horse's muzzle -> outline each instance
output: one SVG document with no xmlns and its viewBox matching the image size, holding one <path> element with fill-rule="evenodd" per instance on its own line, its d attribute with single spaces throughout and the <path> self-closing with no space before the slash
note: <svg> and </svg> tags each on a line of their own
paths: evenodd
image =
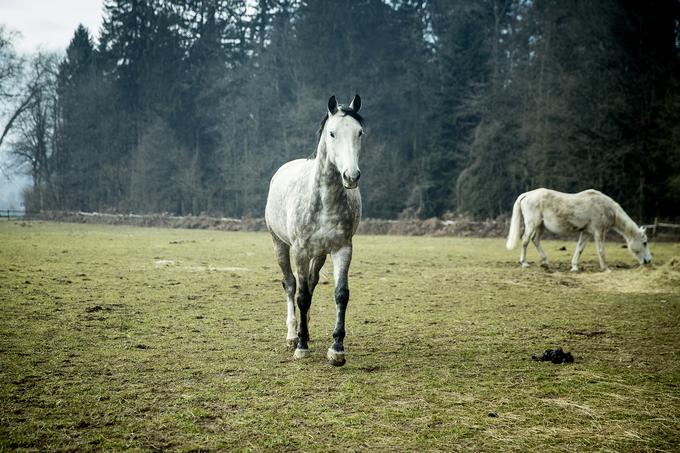
<svg viewBox="0 0 680 453">
<path fill-rule="evenodd" d="M 360 178 L 361 173 L 359 169 L 351 171 L 347 170 L 342 173 L 343 184 L 346 188 L 350 189 L 354 189 L 358 186 L 358 182 Z"/>
</svg>

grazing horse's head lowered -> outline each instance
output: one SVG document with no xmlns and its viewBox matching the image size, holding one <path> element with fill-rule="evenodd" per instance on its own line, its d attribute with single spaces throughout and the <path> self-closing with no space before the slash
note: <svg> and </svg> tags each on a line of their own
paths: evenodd
<svg viewBox="0 0 680 453">
<path fill-rule="evenodd" d="M 652 257 L 648 247 L 648 244 L 645 226 L 639 228 L 637 233 L 626 237 L 627 247 L 636 259 L 642 264 L 647 264 L 651 263 Z"/>
<path fill-rule="evenodd" d="M 323 119 L 319 130 L 320 140 L 325 146 L 327 161 L 337 169 L 342 179 L 343 186 L 348 189 L 356 189 L 361 174 L 358 164 L 363 132 L 363 120 L 358 114 L 361 104 L 361 99 L 359 95 L 355 95 L 348 107 L 343 106 L 338 104 L 335 96 L 331 96 L 328 102 L 328 113 Z"/>
</svg>

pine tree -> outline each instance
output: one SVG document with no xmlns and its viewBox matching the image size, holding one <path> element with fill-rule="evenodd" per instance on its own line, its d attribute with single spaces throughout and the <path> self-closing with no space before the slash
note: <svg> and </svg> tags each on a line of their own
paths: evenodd
<svg viewBox="0 0 680 453">
<path fill-rule="evenodd" d="M 83 25 L 79 25 L 66 51 L 66 58 L 59 64 L 58 83 L 59 108 L 60 118 L 58 133 L 58 147 L 56 151 L 54 164 L 56 193 L 58 197 L 57 207 L 62 209 L 87 210 L 97 209 L 95 188 L 99 177 L 98 152 L 94 133 L 99 119 L 96 108 L 94 49 L 89 32 Z"/>
</svg>

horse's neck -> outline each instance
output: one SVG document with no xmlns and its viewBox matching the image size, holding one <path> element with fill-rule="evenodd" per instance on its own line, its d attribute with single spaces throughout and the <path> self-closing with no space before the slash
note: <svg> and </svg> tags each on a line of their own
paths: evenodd
<svg viewBox="0 0 680 453">
<path fill-rule="evenodd" d="M 346 195 L 341 178 L 333 164 L 328 161 L 324 139 L 322 138 L 318 146 L 315 161 L 315 169 L 314 182 L 315 188 L 318 188 L 318 201 L 321 205 L 321 209 L 329 210 L 334 209 L 339 207 L 339 202 L 345 199 Z"/>
<path fill-rule="evenodd" d="M 615 230 L 625 237 L 628 238 L 634 237 L 638 229 L 637 225 L 627 214 L 620 206 L 616 205 L 615 208 L 615 215 L 616 217 L 614 227 Z"/>
</svg>

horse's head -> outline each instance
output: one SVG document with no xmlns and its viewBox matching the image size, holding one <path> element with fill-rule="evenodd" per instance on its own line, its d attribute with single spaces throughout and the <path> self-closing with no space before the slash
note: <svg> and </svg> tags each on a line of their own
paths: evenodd
<svg viewBox="0 0 680 453">
<path fill-rule="evenodd" d="M 348 107 L 343 106 L 338 104 L 335 96 L 331 96 L 328 102 L 328 114 L 321 131 L 321 139 L 325 141 L 327 158 L 338 170 L 342 178 L 343 187 L 350 189 L 356 188 L 361 174 L 358 163 L 363 132 L 363 119 L 358 113 L 361 106 L 361 98 L 357 93 L 352 100 Z"/>
<path fill-rule="evenodd" d="M 647 264 L 651 263 L 652 257 L 648 247 L 648 245 L 645 227 L 640 227 L 636 233 L 626 238 L 627 243 L 627 247 L 641 264 Z"/>
</svg>

